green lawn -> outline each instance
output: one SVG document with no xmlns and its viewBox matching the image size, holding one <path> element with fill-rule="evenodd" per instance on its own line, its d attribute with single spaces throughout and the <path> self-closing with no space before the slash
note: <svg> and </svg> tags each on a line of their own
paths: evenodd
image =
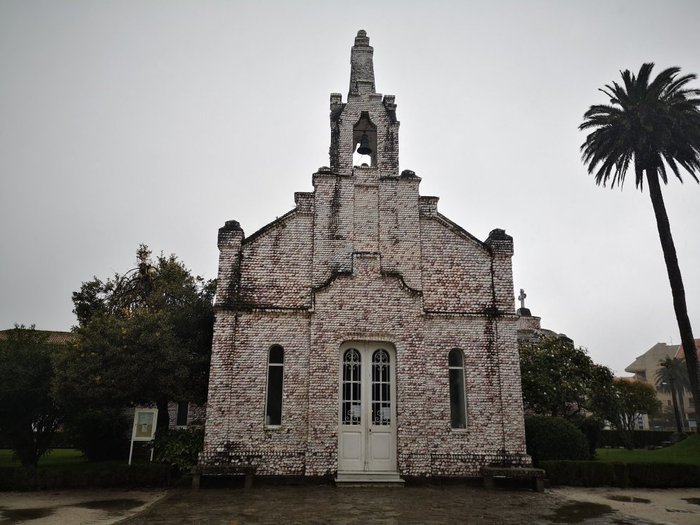
<svg viewBox="0 0 700 525">
<path fill-rule="evenodd" d="M 62 465 L 76 464 L 86 462 L 86 459 L 79 450 L 73 449 L 54 449 L 43 456 L 39 461 L 39 466 Z M 12 461 L 13 451 L 9 449 L 0 449 L 0 466 L 6 467 L 9 466 L 21 466 L 20 461 Z"/>
<path fill-rule="evenodd" d="M 618 449 L 597 449 L 597 460 L 605 462 L 646 462 L 669 463 L 678 463 L 691 464 L 700 466 L 700 435 L 694 434 L 678 444 L 662 449 L 656 450 L 652 450 L 636 449 L 632 450 Z"/>
</svg>

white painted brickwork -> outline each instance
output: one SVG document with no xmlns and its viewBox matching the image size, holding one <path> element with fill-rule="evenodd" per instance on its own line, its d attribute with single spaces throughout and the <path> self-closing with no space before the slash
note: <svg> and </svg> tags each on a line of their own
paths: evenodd
<svg viewBox="0 0 700 525">
<path fill-rule="evenodd" d="M 483 243 L 437 212 L 437 197 L 419 197 L 420 177 L 398 168 L 398 133 L 394 97 L 376 94 L 369 39 L 361 31 L 353 48 L 350 93 L 346 105 L 339 94 L 331 95 L 331 167 L 322 167 L 313 176 L 314 193 L 296 193 L 296 208 L 246 239 L 236 221 L 230 221 L 219 231 L 219 281 L 203 463 L 254 463 L 262 475 L 334 476 L 338 469 L 340 369 L 340 345 L 348 341 L 374 341 L 390 343 L 396 350 L 396 441 L 398 474 L 405 476 L 478 476 L 480 467 L 491 463 L 528 465 L 525 446 L 511 263 L 513 240 L 501 230 L 494 230 Z M 273 344 L 284 347 L 282 425 L 271 428 L 265 427 L 265 410 L 268 350 Z M 464 350 L 467 399 L 467 429 L 451 429 L 448 354 L 455 347 Z M 376 166 L 353 167 L 354 128 L 365 111 L 376 128 Z"/>
</svg>

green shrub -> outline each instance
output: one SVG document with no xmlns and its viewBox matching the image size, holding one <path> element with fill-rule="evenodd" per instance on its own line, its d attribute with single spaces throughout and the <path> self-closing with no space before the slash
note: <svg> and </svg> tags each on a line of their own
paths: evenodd
<svg viewBox="0 0 700 525">
<path fill-rule="evenodd" d="M 204 432 L 200 429 L 178 429 L 165 432 L 157 433 L 154 446 L 154 461 L 170 465 L 176 466 L 180 471 L 184 471 L 190 467 L 197 464 L 198 455 L 203 447 Z"/>
<path fill-rule="evenodd" d="M 539 464 L 545 470 L 550 483 L 554 485 L 585 486 L 612 486 L 625 487 L 629 485 L 627 474 L 626 465 L 622 463 L 607 463 L 592 461 L 554 460 L 544 460 Z"/>
<path fill-rule="evenodd" d="M 700 467 L 693 465 L 673 463 L 658 463 L 630 463 L 627 465 L 628 469 L 630 484 L 636 487 L 663 488 L 696 487 L 700 487 Z"/>
<path fill-rule="evenodd" d="M 628 470 L 628 464 L 619 462 L 611 462 L 613 470 L 613 477 L 609 485 L 625 488 L 632 486 L 630 482 Z"/>
<path fill-rule="evenodd" d="M 66 425 L 69 432 L 68 439 L 72 440 L 76 447 L 82 451 L 90 462 L 96 462 L 117 459 L 124 459 L 128 457 L 129 449 L 130 426 L 129 421 L 123 410 L 118 408 L 110 408 L 90 409 L 86 408 L 78 414 L 69 414 Z"/>
<path fill-rule="evenodd" d="M 532 458 L 535 465 L 538 465 L 540 461 L 553 459 L 566 460 L 586 459 L 590 457 L 586 438 L 581 431 L 568 421 L 561 418 L 541 416 L 528 417 L 525 421 L 527 452 Z"/>
<path fill-rule="evenodd" d="M 547 477 L 553 485 L 586 486 L 594 487 L 601 486 L 659 488 L 700 487 L 700 467 L 695 465 L 664 463 L 627 463 L 588 461 L 560 461 L 553 460 L 541 462 L 540 466 L 546 470 Z"/>
</svg>

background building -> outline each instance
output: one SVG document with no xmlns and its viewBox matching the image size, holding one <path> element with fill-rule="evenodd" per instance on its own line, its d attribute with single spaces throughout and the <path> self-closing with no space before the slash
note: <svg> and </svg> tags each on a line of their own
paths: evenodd
<svg viewBox="0 0 700 525">
<path fill-rule="evenodd" d="M 655 388 L 657 397 L 662 403 L 665 411 L 672 410 L 672 402 L 671 393 L 661 388 L 657 383 L 657 374 L 660 368 L 660 362 L 667 358 L 683 359 L 683 352 L 681 347 L 664 343 L 657 343 L 644 353 L 639 356 L 630 365 L 625 368 L 626 372 L 633 373 L 635 379 L 650 384 Z M 680 407 L 683 427 L 687 430 L 695 429 L 695 416 L 691 393 L 686 389 L 682 394 L 683 400 L 682 407 Z M 644 416 L 643 430 L 654 429 L 661 425 L 661 418 L 650 418 Z M 700 340 L 696 340 L 696 344 L 700 344 Z M 676 428 L 672 424 L 670 428 Z"/>
</svg>

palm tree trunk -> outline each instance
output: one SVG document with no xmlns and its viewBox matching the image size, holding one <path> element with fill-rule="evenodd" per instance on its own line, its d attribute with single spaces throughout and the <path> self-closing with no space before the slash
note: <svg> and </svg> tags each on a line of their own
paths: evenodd
<svg viewBox="0 0 700 525">
<path fill-rule="evenodd" d="M 678 400 L 678 394 L 677 389 L 673 383 L 671 383 L 671 389 L 672 403 L 674 412 L 674 416 L 676 421 L 677 431 L 680 435 L 683 431 L 681 416 L 679 411 Z"/>
<path fill-rule="evenodd" d="M 683 396 L 685 394 L 685 390 L 683 386 L 677 387 L 678 391 L 679 409 L 681 415 L 682 427 L 684 432 L 687 425 L 686 422 L 687 416 L 686 418 L 685 404 Z"/>
<path fill-rule="evenodd" d="M 700 417 L 700 399 L 698 361 L 694 338 L 687 311 L 684 288 L 668 218 L 664 203 L 656 168 L 646 168 L 650 196 L 654 210 L 660 239 L 668 274 L 673 298 L 673 302 L 689 376 L 695 411 L 696 431 L 700 434 L 700 425 L 698 421 Z"/>
</svg>

